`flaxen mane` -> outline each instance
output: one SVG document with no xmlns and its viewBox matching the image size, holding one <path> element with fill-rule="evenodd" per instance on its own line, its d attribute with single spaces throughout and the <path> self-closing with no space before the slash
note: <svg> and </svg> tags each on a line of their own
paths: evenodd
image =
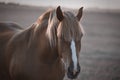
<svg viewBox="0 0 120 80">
<path fill-rule="evenodd" d="M 56 36 L 57 30 L 57 29 L 59 22 L 56 16 L 56 11 L 54 10 L 52 11 L 51 12 L 49 18 L 48 25 L 46 33 L 47 38 L 48 37 L 51 47 L 52 47 L 56 46 L 57 38 L 57 34 Z"/>
</svg>

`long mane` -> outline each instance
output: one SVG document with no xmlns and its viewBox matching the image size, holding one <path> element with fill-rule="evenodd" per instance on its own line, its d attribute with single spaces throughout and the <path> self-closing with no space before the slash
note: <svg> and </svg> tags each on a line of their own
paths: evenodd
<svg viewBox="0 0 120 80">
<path fill-rule="evenodd" d="M 59 22 L 56 17 L 56 10 L 52 10 L 54 11 L 51 11 L 48 22 L 48 28 L 47 26 L 46 36 L 48 37 L 49 41 L 51 47 L 54 47 L 56 45 L 57 39 L 57 33 L 56 35 L 57 31 L 56 32 L 58 25 Z"/>
</svg>

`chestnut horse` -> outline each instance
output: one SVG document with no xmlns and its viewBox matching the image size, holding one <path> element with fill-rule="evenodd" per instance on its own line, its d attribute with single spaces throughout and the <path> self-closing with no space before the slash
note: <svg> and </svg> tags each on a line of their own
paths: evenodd
<svg viewBox="0 0 120 80">
<path fill-rule="evenodd" d="M 63 79 L 66 74 L 68 78 L 73 79 L 77 78 L 80 72 L 79 57 L 79 55 L 81 47 L 81 39 L 83 34 L 83 30 L 81 26 L 79 25 L 79 21 L 81 20 L 83 9 L 83 7 L 80 8 L 77 15 L 76 16 L 72 13 L 68 11 L 62 12 L 60 6 L 56 9 L 50 10 L 46 12 L 38 18 L 38 20 L 30 27 L 26 29 L 22 29 L 20 26 L 13 23 L 0 23 L 0 80 L 63 80 Z"/>
</svg>

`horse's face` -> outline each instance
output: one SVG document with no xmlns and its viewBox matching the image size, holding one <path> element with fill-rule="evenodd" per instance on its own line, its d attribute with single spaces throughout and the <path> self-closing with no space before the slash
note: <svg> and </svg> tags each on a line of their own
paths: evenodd
<svg viewBox="0 0 120 80">
<path fill-rule="evenodd" d="M 84 8 L 80 8 L 79 12 L 77 16 L 74 16 L 72 13 L 68 12 L 64 13 L 66 12 L 62 13 L 62 12 L 60 8 L 61 7 L 58 7 L 56 12 L 57 16 L 57 17 L 60 22 L 57 29 L 57 34 L 58 40 L 57 38 L 58 42 L 57 40 L 58 44 L 58 48 L 59 54 L 65 66 L 65 69 L 67 72 L 68 79 L 69 78 L 73 79 L 77 77 L 80 72 L 79 58 L 79 54 L 81 49 L 81 43 L 82 33 L 83 35 L 81 27 L 79 26 L 79 22 L 82 15 L 82 9 Z"/>
<path fill-rule="evenodd" d="M 77 77 L 77 76 L 80 72 L 79 57 L 79 55 L 81 47 L 81 43 L 80 39 L 79 41 L 72 39 L 71 41 L 67 41 L 61 38 L 58 38 L 58 42 L 59 52 L 60 57 L 61 55 L 61 60 L 62 60 L 65 66 L 65 69 L 67 72 L 68 79 L 69 78 L 73 79 Z"/>
</svg>

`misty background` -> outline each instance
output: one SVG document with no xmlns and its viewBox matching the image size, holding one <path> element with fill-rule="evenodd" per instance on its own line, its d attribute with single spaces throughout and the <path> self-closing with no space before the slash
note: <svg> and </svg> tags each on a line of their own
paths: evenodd
<svg viewBox="0 0 120 80">
<path fill-rule="evenodd" d="M 84 6 L 86 8 L 93 8 L 108 9 L 120 9 L 120 0 L 0 0 L 0 2 L 7 2 L 5 3 L 12 2 L 27 5 L 25 4 L 29 5 L 42 6 L 50 6 L 55 7 L 59 5 L 64 6 L 62 7 L 73 8 L 78 8 L 82 6 Z"/>
</svg>

